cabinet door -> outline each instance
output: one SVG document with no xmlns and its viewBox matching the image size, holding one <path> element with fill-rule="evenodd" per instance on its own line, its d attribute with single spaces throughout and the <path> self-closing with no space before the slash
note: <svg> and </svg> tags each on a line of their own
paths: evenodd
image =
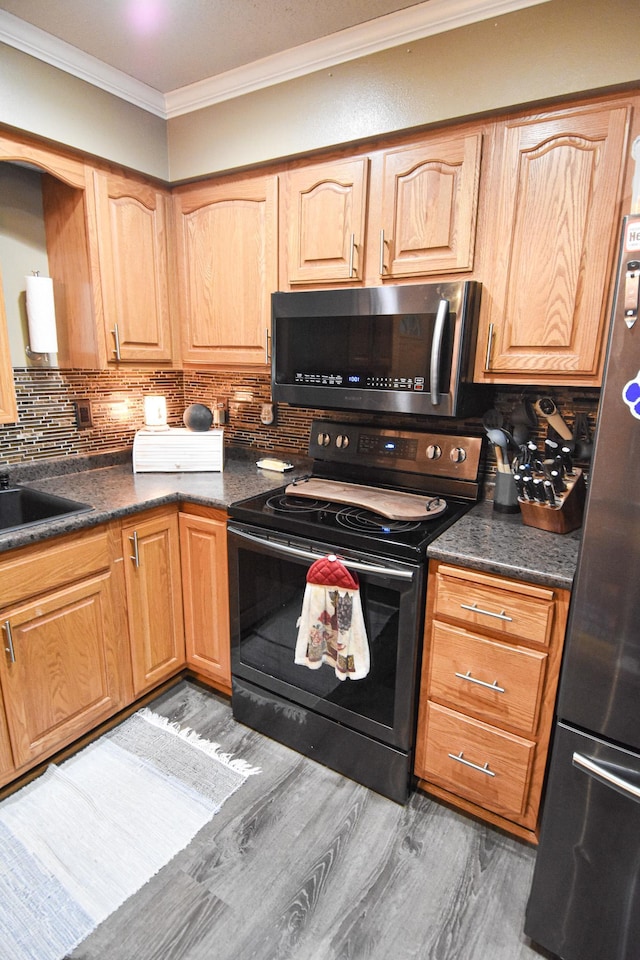
<svg viewBox="0 0 640 960">
<path fill-rule="evenodd" d="M 385 153 L 383 160 L 383 190 L 380 232 L 380 277 L 397 278 L 472 270 L 478 200 L 482 137 L 479 133 L 466 136 L 428 139 L 424 144 Z"/>
<path fill-rule="evenodd" d="M 15 768 L 11 748 L 3 702 L 0 694 L 0 786 L 12 779 L 15 774 Z"/>
<path fill-rule="evenodd" d="M 140 518 L 137 522 L 123 526 L 122 538 L 125 561 L 125 575 L 132 660 L 134 692 L 137 696 L 183 668 L 185 656 L 183 614 L 182 608 L 179 536 L 177 512 L 172 511 Z"/>
<path fill-rule="evenodd" d="M 365 256 L 364 249 L 368 158 L 354 160 L 333 162 L 293 170 L 286 175 L 283 208 L 285 212 L 287 235 L 287 260 L 288 282 L 292 284 L 363 280 Z"/>
<path fill-rule="evenodd" d="M 146 183 L 94 171 L 93 178 L 94 185 L 103 315 L 108 358 L 125 362 L 172 361 L 171 327 L 169 305 L 167 255 L 167 229 L 168 195 Z"/>
<path fill-rule="evenodd" d="M 183 338 L 183 360 L 188 363 L 219 364 L 265 364 L 267 360 L 267 340 L 270 329 L 270 295 L 277 287 L 277 177 L 263 177 L 229 183 L 205 184 L 177 189 L 174 193 L 179 264 L 178 271 L 181 288 L 181 322 Z"/>
<path fill-rule="evenodd" d="M 224 689 L 230 689 L 231 682 L 230 663 L 230 645 L 226 529 L 226 522 L 182 513 L 179 518 L 187 664 L 196 671 L 220 682 Z"/>
<path fill-rule="evenodd" d="M 113 596 L 110 587 L 110 573 L 106 572 L 21 605 L 5 609 L 2 614 L 3 636 L 3 655 L 0 659 L 0 678 L 14 760 L 18 767 L 51 753 L 103 721 L 122 706 L 119 688 L 116 641 L 112 618 Z"/>
<path fill-rule="evenodd" d="M 16 422 L 18 418 L 14 379 L 9 348 L 1 273 L 0 276 L 0 423 Z"/>
<path fill-rule="evenodd" d="M 484 338 L 477 357 L 476 379 L 542 384 L 563 383 L 594 385 L 600 384 L 608 311 L 608 286 L 618 228 L 620 187 L 628 120 L 628 108 L 602 106 L 507 123 L 498 129 L 497 165 L 492 177 L 491 194 L 496 197 L 492 235 L 493 267 L 483 298 Z"/>
</svg>

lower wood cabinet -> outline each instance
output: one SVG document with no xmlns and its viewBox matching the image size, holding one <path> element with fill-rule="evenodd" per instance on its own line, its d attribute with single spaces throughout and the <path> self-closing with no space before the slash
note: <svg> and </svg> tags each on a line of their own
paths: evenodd
<svg viewBox="0 0 640 960">
<path fill-rule="evenodd" d="M 230 692 L 231 686 L 226 513 L 187 505 L 179 515 L 187 666 L 206 679 L 213 680 L 218 688 Z"/>
<path fill-rule="evenodd" d="M 142 694 L 177 672 L 184 667 L 185 653 L 179 533 L 177 510 L 174 506 L 138 515 L 131 523 L 122 524 L 122 547 L 125 560 L 125 576 L 134 694 Z"/>
<path fill-rule="evenodd" d="M 548 588 L 432 561 L 430 565 L 415 767 L 420 788 L 535 843 L 569 600 L 569 591 Z"/>
<path fill-rule="evenodd" d="M 72 535 L 50 544 L 40 544 L 16 550 L 0 563 L 3 601 L 0 616 L 4 654 L 0 658 L 0 686 L 5 715 L 0 721 L 0 783 L 7 782 L 25 769 L 55 752 L 121 709 L 130 695 L 127 640 L 122 620 L 122 598 L 116 562 L 118 543 L 114 526 Z M 10 746 L 11 763 L 7 754 L 7 741 Z"/>
<path fill-rule="evenodd" d="M 135 517 L 19 549 L 0 556 L 0 640 L 0 788 L 82 736 L 186 668 L 222 692 L 231 690 L 226 528 L 225 511 L 191 504 L 172 505 L 142 512 Z"/>
</svg>

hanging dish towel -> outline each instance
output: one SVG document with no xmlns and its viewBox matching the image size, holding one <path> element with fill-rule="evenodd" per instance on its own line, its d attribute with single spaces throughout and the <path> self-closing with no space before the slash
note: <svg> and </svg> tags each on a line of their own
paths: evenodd
<svg viewBox="0 0 640 960">
<path fill-rule="evenodd" d="M 316 670 L 326 663 L 333 667 L 338 678 L 357 680 L 365 678 L 369 672 L 370 664 L 369 646 L 363 616 L 357 576 L 351 573 L 335 555 L 331 554 L 314 562 L 307 572 L 306 585 L 301 615 L 297 622 L 298 632 L 295 654 L 295 663 Z"/>
</svg>

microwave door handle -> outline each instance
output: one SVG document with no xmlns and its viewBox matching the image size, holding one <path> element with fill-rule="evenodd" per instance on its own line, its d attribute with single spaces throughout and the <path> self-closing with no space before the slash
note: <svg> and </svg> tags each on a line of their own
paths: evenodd
<svg viewBox="0 0 640 960">
<path fill-rule="evenodd" d="M 449 313 L 449 300 L 442 298 L 439 303 L 435 322 L 431 348 L 430 369 L 430 387 L 431 401 L 434 406 L 440 405 L 440 377 L 443 335 L 444 335 L 445 324 Z"/>
</svg>

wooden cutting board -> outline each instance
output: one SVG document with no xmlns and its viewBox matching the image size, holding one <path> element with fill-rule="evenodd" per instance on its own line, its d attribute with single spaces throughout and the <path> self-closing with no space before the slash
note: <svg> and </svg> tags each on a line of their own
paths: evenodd
<svg viewBox="0 0 640 960">
<path fill-rule="evenodd" d="M 285 488 L 285 494 L 293 496 L 315 498 L 362 507 L 377 513 L 389 519 L 400 520 L 422 520 L 438 516 L 447 508 L 445 499 L 406 493 L 384 490 L 363 485 L 311 478 L 290 484 Z"/>
</svg>

